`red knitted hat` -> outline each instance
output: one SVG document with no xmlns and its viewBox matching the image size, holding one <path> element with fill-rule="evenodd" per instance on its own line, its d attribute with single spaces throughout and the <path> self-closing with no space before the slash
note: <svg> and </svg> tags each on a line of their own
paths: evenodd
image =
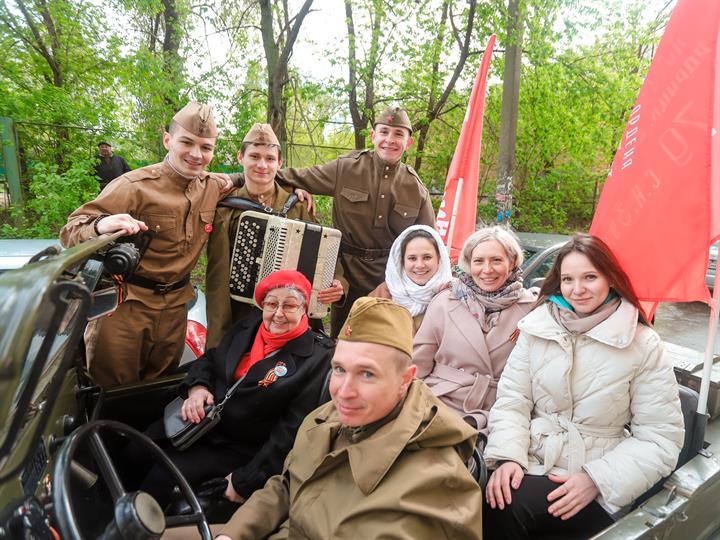
<svg viewBox="0 0 720 540">
<path fill-rule="evenodd" d="M 260 306 L 266 295 L 270 290 L 277 288 L 290 286 L 298 290 L 304 296 L 306 307 L 309 302 L 312 290 L 312 286 L 306 277 L 296 270 L 280 270 L 272 273 L 260 281 L 255 288 L 254 297 L 256 304 Z"/>
</svg>

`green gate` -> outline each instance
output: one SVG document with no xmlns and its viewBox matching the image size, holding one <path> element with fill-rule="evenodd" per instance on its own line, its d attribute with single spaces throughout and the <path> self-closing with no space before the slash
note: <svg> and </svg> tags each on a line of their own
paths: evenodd
<svg viewBox="0 0 720 540">
<path fill-rule="evenodd" d="M 14 122 L 10 117 L 0 117 L 0 139 L 2 142 L 2 160 L 0 163 L 0 207 L 7 207 L 11 203 L 15 205 L 22 205 L 22 193 L 20 179 L 20 164 L 18 152 L 18 140 Z"/>
</svg>

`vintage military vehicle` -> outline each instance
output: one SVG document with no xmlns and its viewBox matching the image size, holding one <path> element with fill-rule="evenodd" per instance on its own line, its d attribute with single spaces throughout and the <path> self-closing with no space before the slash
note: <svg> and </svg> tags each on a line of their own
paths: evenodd
<svg viewBox="0 0 720 540">
<path fill-rule="evenodd" d="M 91 383 L 84 368 L 83 335 L 88 319 L 109 314 L 116 306 L 117 292 L 111 276 L 131 272 L 140 254 L 131 242 L 123 242 L 115 235 L 92 240 L 62 252 L 50 249 L 33 258 L 27 266 L 0 275 L 0 539 L 44 539 L 123 538 L 144 539 L 157 538 L 166 527 L 196 523 L 204 539 L 211 538 L 206 519 L 189 485 L 159 449 L 131 426 L 142 430 L 150 420 L 160 417 L 163 404 L 170 399 L 182 374 L 157 381 L 106 392 Z M 123 463 L 119 450 L 128 439 L 140 445 L 172 471 L 191 510 L 183 516 L 165 519 L 159 505 L 148 495 L 134 491 L 124 480 L 124 473 L 131 464 Z"/>
<path fill-rule="evenodd" d="M 22 268 L 0 275 L 0 540 L 29 538 L 75 540 L 95 538 L 139 540 L 157 538 L 167 526 L 196 525 L 203 539 L 211 538 L 204 512 L 188 484 L 163 453 L 140 432 L 152 421 L 160 417 L 165 404 L 171 400 L 183 373 L 103 392 L 87 377 L 82 336 L 89 319 L 107 314 L 115 308 L 116 290 L 110 275 L 130 271 L 136 259 L 132 247 L 114 235 L 93 240 L 62 252 L 46 250 Z M 720 423 L 710 420 L 699 445 L 697 439 L 703 432 L 693 413 L 698 395 L 686 389 L 681 393 L 689 431 L 680 467 L 639 502 L 638 506 L 596 537 L 605 539 L 654 538 L 694 539 L 720 537 Z M 175 473 L 188 512 L 168 517 L 149 495 L 138 492 L 126 475 L 133 465 L 123 461 L 123 445 L 130 439 Z M 671 347 L 683 382 L 693 386 L 698 358 L 691 351 Z M 716 400 L 712 406 L 713 414 L 720 410 Z"/>
</svg>

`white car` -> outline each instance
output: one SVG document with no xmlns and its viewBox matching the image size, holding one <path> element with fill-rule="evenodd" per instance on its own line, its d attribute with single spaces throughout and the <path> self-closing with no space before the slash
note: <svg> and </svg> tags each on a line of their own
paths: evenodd
<svg viewBox="0 0 720 540">
<path fill-rule="evenodd" d="M 206 303 L 204 293 L 195 286 L 196 299 L 188 304 L 188 319 L 184 349 L 180 364 L 182 365 L 196 359 L 203 354 L 205 350 L 207 321 L 206 314 Z M 61 249 L 58 239 L 1 239 L 0 244 L 0 273 L 5 271 L 19 268 L 29 262 L 32 257 L 55 247 Z"/>
</svg>

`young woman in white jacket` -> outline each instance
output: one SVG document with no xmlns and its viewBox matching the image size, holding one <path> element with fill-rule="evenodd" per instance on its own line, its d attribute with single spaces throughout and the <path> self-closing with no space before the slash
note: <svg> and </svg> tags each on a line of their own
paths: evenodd
<svg viewBox="0 0 720 540">
<path fill-rule="evenodd" d="M 612 523 L 613 517 L 674 468 L 683 442 L 683 421 L 673 367 L 664 354 L 661 340 L 645 319 L 629 280 L 608 247 L 598 238 L 578 233 L 561 250 L 542 287 L 537 307 L 519 322 L 520 336 L 499 382 L 497 399 L 489 415 L 489 440 L 484 455 L 489 468 L 494 468 L 486 490 L 485 538 L 588 538 Z"/>
</svg>

